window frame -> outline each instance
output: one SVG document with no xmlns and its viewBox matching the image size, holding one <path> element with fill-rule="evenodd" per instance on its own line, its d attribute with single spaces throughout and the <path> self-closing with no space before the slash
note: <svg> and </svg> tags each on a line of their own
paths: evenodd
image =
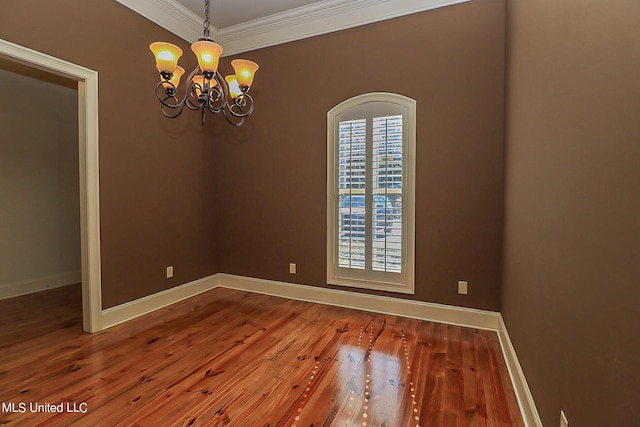
<svg viewBox="0 0 640 427">
<path fill-rule="evenodd" d="M 327 114 L 327 284 L 410 294 L 415 294 L 415 174 L 416 144 L 416 101 L 403 95 L 384 92 L 375 92 L 356 96 L 346 100 L 329 110 Z M 362 108 L 368 103 L 389 103 L 391 110 L 401 108 L 403 117 L 403 175 L 402 195 L 403 229 L 402 252 L 403 273 L 389 273 L 381 274 L 373 273 L 369 270 L 361 270 L 338 267 L 339 188 L 338 166 L 339 144 L 339 128 L 340 120 L 353 120 L 355 116 L 350 117 L 349 113 Z M 367 177 L 373 167 L 371 159 L 366 159 Z M 368 137 L 367 144 L 371 143 Z M 367 182 L 367 187 L 372 184 Z"/>
</svg>

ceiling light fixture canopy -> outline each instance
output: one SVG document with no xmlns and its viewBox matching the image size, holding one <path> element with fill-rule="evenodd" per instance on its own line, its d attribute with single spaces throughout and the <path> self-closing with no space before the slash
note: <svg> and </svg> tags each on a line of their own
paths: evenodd
<svg viewBox="0 0 640 427">
<path fill-rule="evenodd" d="M 162 114 L 168 118 L 178 117 L 184 110 L 185 106 L 192 110 L 201 110 L 203 125 L 205 122 L 206 112 L 222 113 L 229 123 L 239 127 L 246 117 L 253 112 L 254 102 L 249 93 L 258 64 L 244 59 L 235 59 L 230 62 L 236 73 L 223 78 L 218 71 L 219 59 L 223 51 L 222 47 L 211 39 L 209 35 L 209 0 L 205 0 L 205 20 L 203 24 L 204 35 L 190 46 L 197 58 L 199 64 L 188 76 L 186 82 L 186 90 L 181 100 L 177 95 L 181 77 L 186 71 L 176 63 L 183 53 L 179 47 L 167 42 L 153 42 L 149 47 L 156 59 L 156 67 L 160 74 L 160 81 L 156 87 L 156 97 L 160 101 Z"/>
</svg>

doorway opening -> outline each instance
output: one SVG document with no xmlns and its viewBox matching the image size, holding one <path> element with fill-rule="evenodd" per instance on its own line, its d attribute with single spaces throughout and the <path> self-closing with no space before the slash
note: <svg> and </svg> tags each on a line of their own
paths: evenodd
<svg viewBox="0 0 640 427">
<path fill-rule="evenodd" d="M 0 57 L 7 60 L 69 79 L 77 82 L 78 110 L 78 135 L 80 207 L 80 241 L 81 263 L 83 330 L 87 332 L 96 332 L 102 329 L 101 277 L 100 268 L 100 238 L 99 201 L 98 98 L 98 72 L 1 39 L 0 40 Z"/>
</svg>

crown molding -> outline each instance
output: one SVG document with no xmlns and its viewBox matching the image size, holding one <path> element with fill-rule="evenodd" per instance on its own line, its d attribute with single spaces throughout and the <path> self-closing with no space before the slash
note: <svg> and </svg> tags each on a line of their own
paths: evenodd
<svg viewBox="0 0 640 427">
<path fill-rule="evenodd" d="M 471 0 L 358 0 L 354 1 L 338 0 L 324 0 L 310 5 L 234 26 L 220 29 L 218 42 L 224 46 L 226 55 L 230 55 L 329 33 L 419 12 L 465 2 Z"/>
<path fill-rule="evenodd" d="M 472 0 L 322 0 L 312 4 L 229 27 L 218 29 L 212 26 L 210 30 L 211 35 L 216 41 L 224 46 L 224 56 L 231 55 L 355 27 L 415 13 L 466 2 Z M 191 42 L 202 36 L 202 19 L 174 0 L 115 0 L 118 2 L 184 39 Z"/>
<path fill-rule="evenodd" d="M 203 35 L 203 19 L 174 0 L 116 0 L 117 2 L 139 14 L 185 40 L 191 42 L 195 41 Z M 218 30 L 210 25 L 210 36 L 216 39 Z"/>
</svg>

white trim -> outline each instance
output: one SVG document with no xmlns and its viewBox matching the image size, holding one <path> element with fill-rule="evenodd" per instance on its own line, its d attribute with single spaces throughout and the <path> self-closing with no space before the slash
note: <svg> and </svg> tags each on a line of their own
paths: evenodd
<svg viewBox="0 0 640 427">
<path fill-rule="evenodd" d="M 217 275 L 213 275 L 200 279 L 172 288 L 129 302 L 107 309 L 102 311 L 102 323 L 103 329 L 108 328 L 170 305 L 213 289 L 218 286 L 218 280 Z"/>
<path fill-rule="evenodd" d="M 372 295 L 354 292 L 240 276 L 223 273 L 218 273 L 126 303 L 102 311 L 102 324 L 105 329 L 218 287 L 240 290 L 285 298 L 399 316 L 481 329 L 499 331 L 500 314 L 496 312 L 395 298 Z"/>
<path fill-rule="evenodd" d="M 236 54 L 247 51 L 276 45 L 368 24 L 415 13 L 469 1 L 469 0 L 349 0 L 324 0 L 305 6 L 226 28 L 219 29 L 219 43 L 224 46 L 226 55 Z"/>
<path fill-rule="evenodd" d="M 0 300 L 28 294 L 65 286 L 73 284 L 80 283 L 82 277 L 81 270 L 62 273 L 53 274 L 45 276 L 22 280 L 15 282 L 0 284 Z"/>
<path fill-rule="evenodd" d="M 236 25 L 218 29 L 211 25 L 210 32 L 213 38 L 225 48 L 223 56 L 236 54 L 247 51 L 280 44 L 402 16 L 466 2 L 471 0 L 323 0 L 308 5 Z M 202 24 L 204 20 L 174 0 L 115 0 L 187 41 L 192 42 L 202 36 Z"/>
<path fill-rule="evenodd" d="M 405 317 L 482 329 L 498 331 L 500 317 L 499 313 L 481 310 L 395 298 L 310 286 L 218 273 L 218 286 L 298 300 Z"/>
<path fill-rule="evenodd" d="M 407 294 L 411 295 L 415 293 L 414 287 L 399 283 L 387 282 L 376 282 L 371 280 L 352 278 L 336 277 L 338 276 L 333 277 L 327 276 L 327 283 L 333 285 L 345 287 L 350 287 L 371 290 L 375 290 L 398 293 L 401 294 Z M 326 263 L 330 263 L 330 259 L 328 258 Z"/>
<path fill-rule="evenodd" d="M 99 151 L 98 142 L 99 138 L 98 121 L 98 72 L 31 49 L 0 39 L 0 55 L 17 62 L 74 80 L 78 82 L 79 161 L 80 167 L 79 175 L 80 185 L 82 276 L 83 312 L 83 329 L 88 332 L 96 332 L 101 330 L 100 318 L 101 304 L 100 241 L 99 196 Z"/>
<path fill-rule="evenodd" d="M 355 96 L 336 105 L 327 112 L 327 277 L 327 283 L 337 285 L 409 294 L 415 294 L 415 192 L 416 114 L 417 102 L 413 99 L 399 94 L 384 92 L 373 92 Z M 402 245 L 403 257 L 402 277 L 394 277 L 394 273 L 386 275 L 373 272 L 368 268 L 361 270 L 342 268 L 336 265 L 337 227 L 336 208 L 338 193 L 336 164 L 339 143 L 337 133 L 341 114 L 348 113 L 353 108 L 358 109 L 374 102 L 386 103 L 401 107 L 404 119 L 403 142 L 403 211 L 404 219 L 402 223 L 403 229 Z M 369 121 L 376 117 L 367 114 L 361 117 Z M 369 176 L 371 164 L 367 159 L 366 169 Z M 375 282 L 371 279 L 375 277 L 371 274 L 377 274 Z M 371 144 L 370 136 L 366 144 Z M 365 195 L 369 190 L 369 183 Z M 386 114 L 387 105 L 384 108 Z M 371 151 L 369 146 L 367 152 Z"/>
<path fill-rule="evenodd" d="M 189 42 L 194 42 L 203 35 L 203 19 L 181 4 L 174 0 L 116 0 L 116 1 L 169 31 Z M 212 38 L 217 39 L 217 29 L 210 25 L 210 34 Z"/>
<path fill-rule="evenodd" d="M 514 389 L 526 427 L 543 427 L 535 403 L 519 361 L 515 350 L 512 344 L 503 319 L 500 314 L 498 334 L 504 357 L 507 365 Z"/>
</svg>

